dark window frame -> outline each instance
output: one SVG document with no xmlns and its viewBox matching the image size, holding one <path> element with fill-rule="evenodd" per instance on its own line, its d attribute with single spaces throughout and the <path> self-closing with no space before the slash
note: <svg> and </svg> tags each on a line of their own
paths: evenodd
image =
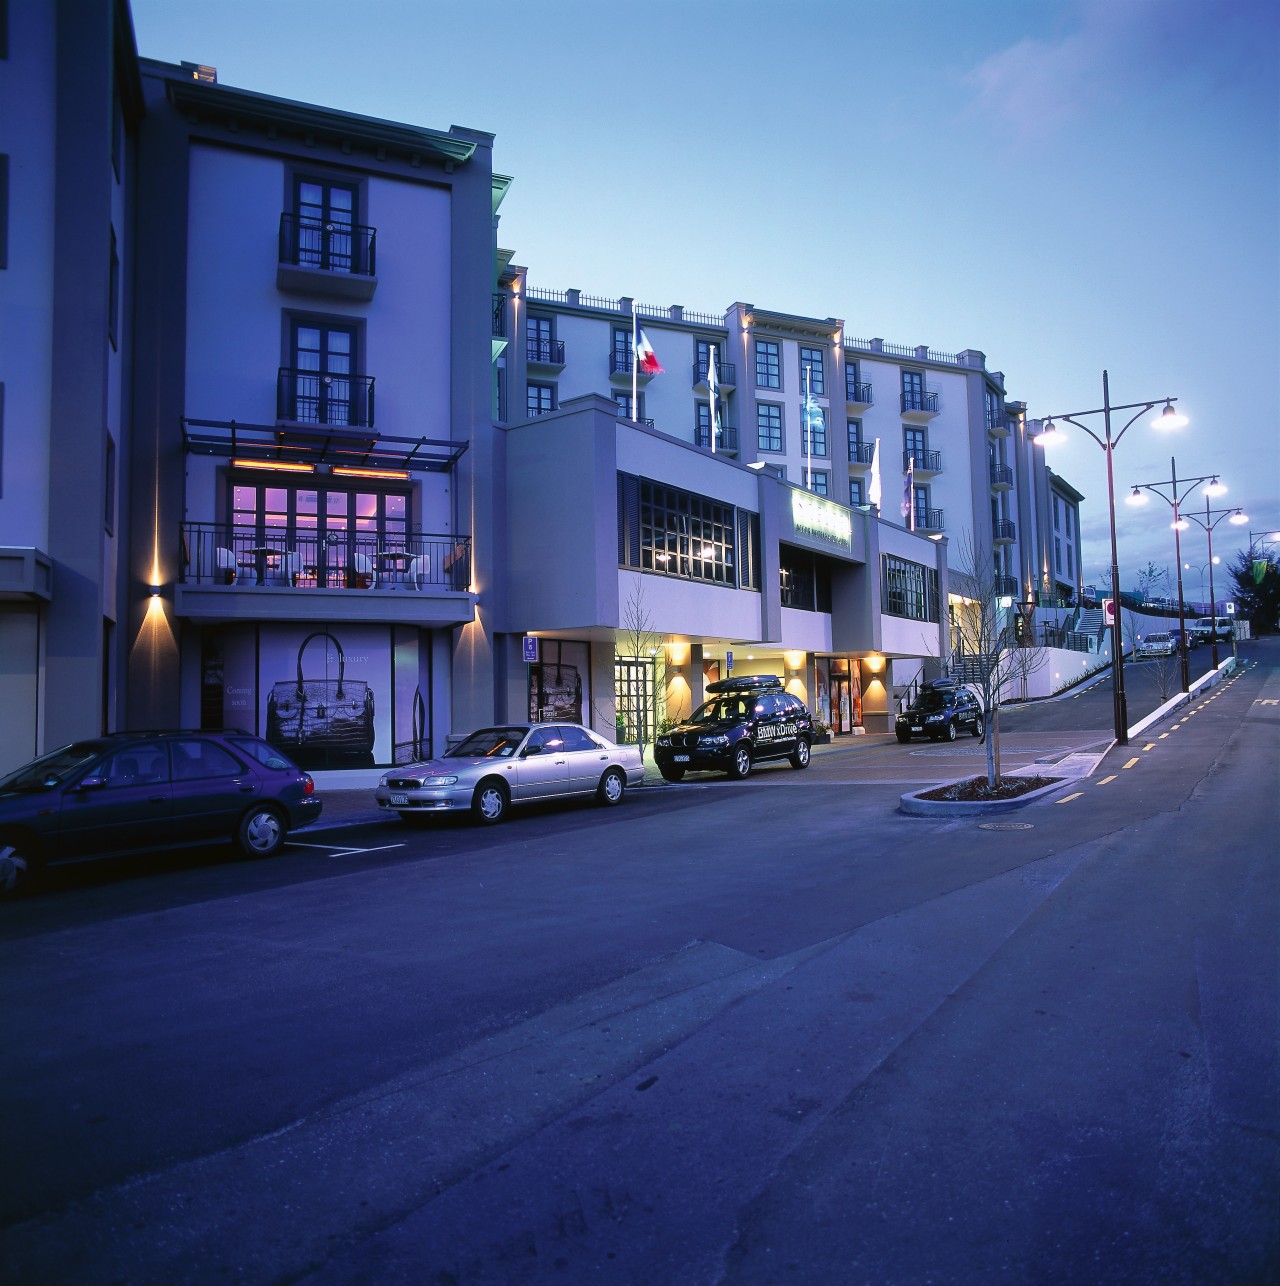
<svg viewBox="0 0 1280 1286">
<path fill-rule="evenodd" d="M 799 366 L 802 393 L 804 384 L 804 371 L 807 364 L 810 368 L 810 376 L 809 391 L 812 396 L 825 396 L 825 350 L 819 347 L 799 346 Z"/>
<path fill-rule="evenodd" d="M 888 554 L 881 554 L 881 609 L 884 614 L 915 620 L 937 623 L 939 619 L 938 575 L 936 569 Z"/>
<path fill-rule="evenodd" d="M 756 387 L 779 391 L 783 390 L 781 358 L 781 342 L 774 340 L 756 338 L 753 349 Z"/>
<path fill-rule="evenodd" d="M 758 450 L 775 454 L 785 453 L 785 420 L 782 403 L 757 402 L 757 442 Z M 774 429 L 770 412 L 776 412 L 776 445 L 767 445 L 762 435 L 762 428 Z M 766 426 L 764 422 L 767 416 L 771 422 Z M 770 444 L 775 440 L 770 432 Z"/>
</svg>

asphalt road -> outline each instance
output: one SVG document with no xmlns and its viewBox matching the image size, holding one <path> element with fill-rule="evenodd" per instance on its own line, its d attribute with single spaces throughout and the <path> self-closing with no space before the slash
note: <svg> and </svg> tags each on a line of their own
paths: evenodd
<svg viewBox="0 0 1280 1286">
<path fill-rule="evenodd" d="M 998 819 L 915 819 L 895 812 L 904 784 L 977 772 L 976 743 L 838 746 L 803 773 L 764 767 L 741 784 L 710 777 L 633 793 L 621 808 L 541 807 L 490 831 L 451 822 L 418 830 L 384 820 L 305 832 L 279 860 L 256 864 L 195 855 L 76 868 L 45 894 L 0 907 L 0 1077 L 0 1281 L 20 1283 L 165 1282 L 1264 1282 L 1280 1280 L 1280 1121 L 1277 1022 L 1280 645 L 1245 645 L 1243 670 L 1049 799 Z M 1107 739 L 1111 693 L 1006 712 L 1005 743 L 1029 761 Z"/>
</svg>

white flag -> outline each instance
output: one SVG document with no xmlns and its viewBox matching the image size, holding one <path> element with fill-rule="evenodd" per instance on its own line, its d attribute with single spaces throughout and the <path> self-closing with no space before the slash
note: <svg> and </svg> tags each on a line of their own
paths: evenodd
<svg viewBox="0 0 1280 1286">
<path fill-rule="evenodd" d="M 710 406 L 710 448 L 715 454 L 718 432 L 718 378 L 716 364 L 716 350 L 714 346 L 708 348 L 707 378 Z"/>
<path fill-rule="evenodd" d="M 868 500 L 871 505 L 879 509 L 881 502 L 881 484 L 879 462 L 880 439 L 877 437 L 874 441 L 870 481 L 868 493 Z"/>
</svg>

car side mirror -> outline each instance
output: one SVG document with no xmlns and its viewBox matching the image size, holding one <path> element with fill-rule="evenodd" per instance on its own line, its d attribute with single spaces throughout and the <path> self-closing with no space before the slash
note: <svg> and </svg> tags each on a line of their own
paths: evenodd
<svg viewBox="0 0 1280 1286">
<path fill-rule="evenodd" d="M 523 758 L 542 753 L 543 746 L 538 745 L 528 747 L 521 753 L 521 757 Z"/>
<path fill-rule="evenodd" d="M 99 776 L 86 776 L 79 781 L 76 788 L 78 790 L 91 790 L 100 789 L 106 786 L 106 778 Z"/>
</svg>

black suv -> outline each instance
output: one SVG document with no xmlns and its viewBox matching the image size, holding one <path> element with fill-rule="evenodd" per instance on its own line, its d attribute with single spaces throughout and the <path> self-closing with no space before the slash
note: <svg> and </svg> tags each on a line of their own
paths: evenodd
<svg viewBox="0 0 1280 1286">
<path fill-rule="evenodd" d="M 665 781 L 678 782 L 688 770 L 724 771 L 738 780 L 746 777 L 755 761 L 788 757 L 793 768 L 802 769 L 809 764 L 813 722 L 806 706 L 785 691 L 780 678 L 770 675 L 725 679 L 706 686 L 711 698 L 694 711 L 689 721 L 657 736 L 654 749 L 655 760 Z"/>
<path fill-rule="evenodd" d="M 322 809 L 312 778 L 267 743 L 250 734 L 229 730 L 116 733 L 72 743 L 37 759 L 0 780 L 0 897 L 14 892 L 46 862 L 103 857 L 233 839 L 248 856 L 270 857 L 282 846 L 287 832 L 317 819 Z"/>
<path fill-rule="evenodd" d="M 981 737 L 986 729 L 983 711 L 978 699 L 967 689 L 959 686 L 953 681 L 937 681 L 925 686 L 907 711 L 896 717 L 895 732 L 899 743 L 908 743 L 913 736 L 927 735 L 931 740 L 955 741 L 961 730 L 968 731 L 975 737 Z"/>
</svg>

